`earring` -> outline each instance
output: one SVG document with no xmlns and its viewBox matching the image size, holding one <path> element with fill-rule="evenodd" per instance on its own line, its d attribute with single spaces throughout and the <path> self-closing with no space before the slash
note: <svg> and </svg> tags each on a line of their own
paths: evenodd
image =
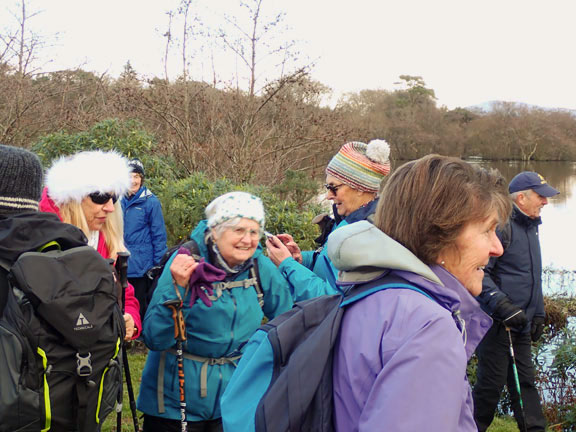
<svg viewBox="0 0 576 432">
<path fill-rule="evenodd" d="M 440 265 L 444 266 L 445 265 L 445 261 L 443 259 L 440 264 Z"/>
</svg>

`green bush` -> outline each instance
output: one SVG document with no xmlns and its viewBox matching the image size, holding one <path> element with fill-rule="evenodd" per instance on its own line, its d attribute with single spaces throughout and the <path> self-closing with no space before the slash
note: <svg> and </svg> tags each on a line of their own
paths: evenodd
<svg viewBox="0 0 576 432">
<path fill-rule="evenodd" d="M 81 151 L 104 150 L 115 150 L 129 158 L 138 158 L 142 160 L 146 171 L 146 177 L 154 185 L 160 177 L 164 180 L 173 180 L 183 175 L 175 168 L 177 164 L 170 158 L 156 153 L 156 141 L 154 136 L 145 130 L 140 122 L 136 120 L 121 121 L 117 119 L 109 119 L 95 124 L 90 130 L 75 133 L 61 132 L 54 133 L 41 137 L 31 148 L 40 158 L 45 166 L 49 167 L 53 160 L 61 156 L 74 154 Z"/>
<path fill-rule="evenodd" d="M 281 199 L 269 187 L 250 185 L 236 185 L 226 179 L 212 180 L 202 173 L 196 173 L 186 178 L 175 181 L 167 181 L 157 184 L 154 192 L 159 198 L 162 203 L 164 216 L 170 245 L 176 244 L 188 236 L 199 221 L 205 218 L 204 211 L 207 205 L 215 198 L 227 192 L 239 190 L 248 192 L 258 196 L 263 200 L 266 212 L 266 230 L 275 233 L 291 233 L 304 251 L 315 248 L 314 239 L 319 234 L 316 226 L 311 223 L 312 218 L 321 210 L 318 206 L 310 205 L 299 206 L 296 202 Z"/>
</svg>

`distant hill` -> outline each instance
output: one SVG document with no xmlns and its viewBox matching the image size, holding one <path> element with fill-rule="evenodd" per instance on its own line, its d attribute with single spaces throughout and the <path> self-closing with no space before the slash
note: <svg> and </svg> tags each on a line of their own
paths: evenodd
<svg viewBox="0 0 576 432">
<path fill-rule="evenodd" d="M 505 101 L 488 101 L 482 103 L 470 106 L 464 108 L 471 111 L 480 111 L 486 113 L 490 113 L 494 111 L 494 107 L 498 104 Z M 572 109 L 560 108 L 554 108 L 542 107 L 537 105 L 533 105 L 519 102 L 511 102 L 518 106 L 520 106 L 529 109 L 534 109 L 548 111 L 559 111 L 571 113 L 571 114 L 576 116 L 576 110 Z"/>
</svg>

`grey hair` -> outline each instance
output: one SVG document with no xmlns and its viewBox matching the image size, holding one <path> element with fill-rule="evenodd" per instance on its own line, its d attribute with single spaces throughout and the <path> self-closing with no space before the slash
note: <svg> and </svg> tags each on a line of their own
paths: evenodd
<svg viewBox="0 0 576 432">
<path fill-rule="evenodd" d="M 530 196 L 533 191 L 530 189 L 526 189 L 528 190 L 517 191 L 510 194 L 511 199 L 512 199 L 515 203 L 520 194 L 522 194 L 525 196 Z"/>
<path fill-rule="evenodd" d="M 214 240 L 218 239 L 224 231 L 235 227 L 239 224 L 242 219 L 241 217 L 234 217 L 214 226 L 211 229 L 213 233 Z"/>
</svg>

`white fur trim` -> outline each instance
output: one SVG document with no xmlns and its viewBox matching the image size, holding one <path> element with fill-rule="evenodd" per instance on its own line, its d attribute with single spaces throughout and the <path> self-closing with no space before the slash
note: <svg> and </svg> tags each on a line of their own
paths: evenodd
<svg viewBox="0 0 576 432">
<path fill-rule="evenodd" d="M 366 156 L 371 160 L 383 164 L 389 162 L 389 158 L 390 150 L 389 144 L 384 140 L 379 139 L 375 139 L 370 141 L 367 146 L 366 151 Z"/>
<path fill-rule="evenodd" d="M 63 157 L 54 162 L 46 175 L 46 183 L 49 195 L 58 206 L 71 201 L 79 202 L 88 195 L 95 192 L 112 193 L 119 197 L 125 194 L 129 189 L 131 184 L 128 160 L 116 152 L 91 151 L 81 152 L 67 157 Z"/>
</svg>

